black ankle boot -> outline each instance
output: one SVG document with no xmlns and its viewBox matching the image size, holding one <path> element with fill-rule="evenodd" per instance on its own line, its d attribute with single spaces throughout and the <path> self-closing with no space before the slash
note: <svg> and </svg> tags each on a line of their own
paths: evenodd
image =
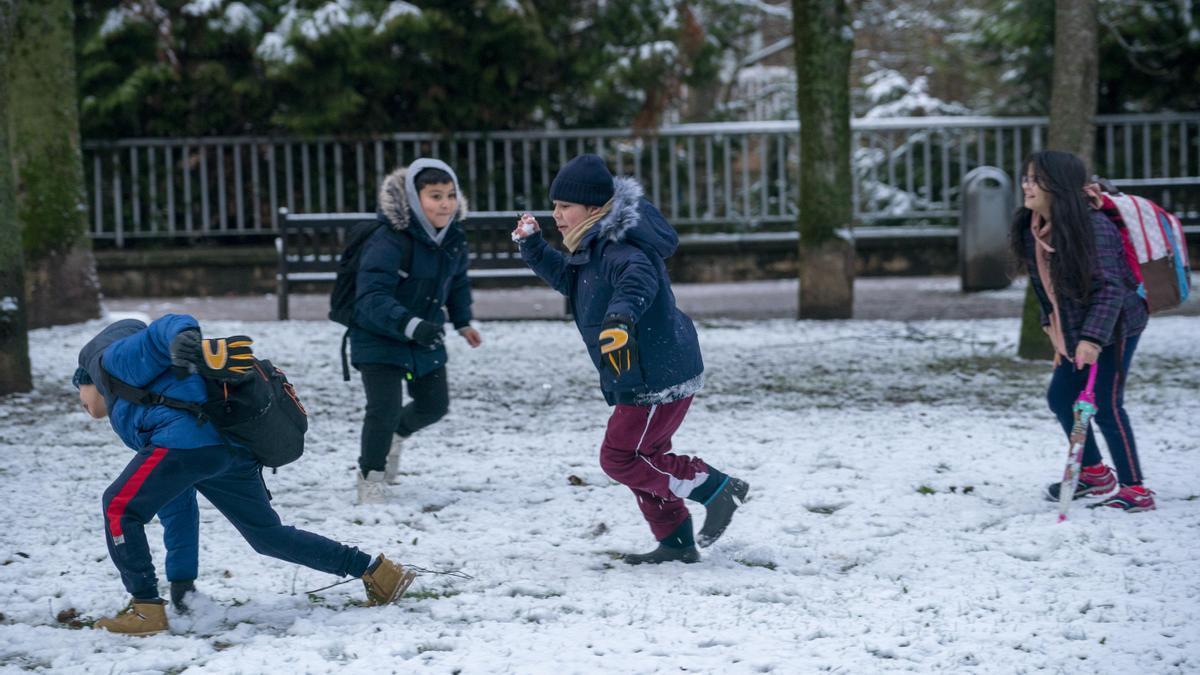
<svg viewBox="0 0 1200 675">
<path fill-rule="evenodd" d="M 186 595 L 190 593 L 194 593 L 196 589 L 194 584 L 194 580 L 187 580 L 183 581 L 174 581 L 170 582 L 170 595 L 171 603 L 179 614 L 187 613 L 189 609 L 185 600 Z"/>
<path fill-rule="evenodd" d="M 662 540 L 657 548 L 650 552 L 639 554 L 626 554 L 623 559 L 625 563 L 633 565 L 644 564 L 658 564 L 668 562 L 696 563 L 700 561 L 700 555 L 694 544 L 692 519 L 689 515 L 674 531 Z"/>
<path fill-rule="evenodd" d="M 730 477 L 724 486 L 705 503 L 706 511 L 706 518 L 697 538 L 698 545 L 703 548 L 711 545 L 722 535 L 729 524 L 735 511 L 746 499 L 749 487 L 748 483 L 737 478 Z"/>
<path fill-rule="evenodd" d="M 670 547 L 660 544 L 657 548 L 647 553 L 635 554 L 626 554 L 623 559 L 626 564 L 634 565 L 645 564 L 658 564 L 668 562 L 696 563 L 700 561 L 700 555 L 695 546 L 680 548 Z"/>
</svg>

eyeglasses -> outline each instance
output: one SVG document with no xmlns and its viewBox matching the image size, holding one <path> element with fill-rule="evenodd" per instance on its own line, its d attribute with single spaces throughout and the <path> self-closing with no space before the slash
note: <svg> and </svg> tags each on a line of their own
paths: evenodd
<svg viewBox="0 0 1200 675">
<path fill-rule="evenodd" d="M 1036 176 L 1026 175 L 1022 175 L 1020 178 L 1020 183 L 1022 187 L 1033 185 L 1039 185 L 1038 181 Z"/>
</svg>

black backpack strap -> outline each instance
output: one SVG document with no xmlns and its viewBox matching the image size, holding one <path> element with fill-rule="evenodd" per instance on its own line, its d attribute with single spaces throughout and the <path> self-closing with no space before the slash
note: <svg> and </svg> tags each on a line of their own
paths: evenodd
<svg viewBox="0 0 1200 675">
<path fill-rule="evenodd" d="M 351 329 L 347 328 L 342 337 L 341 346 L 341 361 L 343 377 L 343 381 L 349 382 L 351 378 L 350 379 L 349 365 L 347 355 L 347 345 Z"/>
<path fill-rule="evenodd" d="M 112 375 L 101 365 L 100 372 L 106 389 L 113 395 L 136 404 L 145 406 L 160 405 L 186 411 L 197 416 L 199 425 L 205 423 L 208 418 L 199 404 L 163 396 L 159 393 L 135 387 Z"/>
<path fill-rule="evenodd" d="M 401 257 L 401 265 L 400 269 L 404 274 L 406 279 L 411 273 L 413 265 L 414 247 L 415 243 L 411 234 L 405 231 L 400 240 L 404 242 Z"/>
</svg>

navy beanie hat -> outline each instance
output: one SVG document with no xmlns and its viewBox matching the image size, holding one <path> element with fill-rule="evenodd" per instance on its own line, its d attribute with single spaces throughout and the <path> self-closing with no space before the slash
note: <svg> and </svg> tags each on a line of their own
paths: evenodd
<svg viewBox="0 0 1200 675">
<path fill-rule="evenodd" d="M 82 385 L 94 384 L 92 379 L 86 368 L 81 366 L 76 369 L 72 379 L 72 383 L 77 390 Z"/>
<path fill-rule="evenodd" d="M 614 195 L 613 177 L 602 158 L 593 154 L 585 154 L 576 157 L 561 167 L 550 187 L 550 200 L 594 206 L 604 206 Z"/>
</svg>

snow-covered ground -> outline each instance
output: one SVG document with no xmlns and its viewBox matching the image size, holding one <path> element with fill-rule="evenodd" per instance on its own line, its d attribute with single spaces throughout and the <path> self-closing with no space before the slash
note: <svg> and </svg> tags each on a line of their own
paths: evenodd
<svg viewBox="0 0 1200 675">
<path fill-rule="evenodd" d="M 1183 673 L 1200 671 L 1200 440 L 1199 318 L 1154 318 L 1135 360 L 1128 400 L 1149 485 L 1157 491 L 1159 511 L 1139 515 L 1077 508 L 1062 526 L 1038 492 L 1061 473 L 1067 445 L 1043 402 L 1048 366 L 1013 359 L 1016 321 L 868 322 L 700 322 L 708 380 L 674 445 L 752 483 L 751 498 L 722 540 L 694 566 L 626 567 L 614 554 L 653 545 L 629 491 L 605 477 L 596 460 L 607 413 L 574 326 L 559 322 L 483 323 L 485 345 L 473 351 L 455 336 L 451 342 L 452 413 L 405 446 L 403 488 L 386 508 L 353 505 L 353 475 L 363 403 L 360 381 L 340 381 L 338 326 L 322 322 L 207 323 L 206 334 L 250 333 L 258 351 L 288 371 L 313 416 L 306 457 L 267 478 L 283 520 L 423 568 L 464 571 L 470 579 L 423 575 L 399 606 L 362 608 L 358 581 L 309 595 L 335 578 L 256 555 L 203 499 L 200 597 L 192 616 L 171 615 L 172 635 L 138 639 L 72 627 L 56 617 L 73 609 L 84 623 L 121 608 L 126 598 L 105 552 L 99 495 L 131 456 L 104 422 L 87 419 L 69 382 L 78 349 L 102 323 L 35 331 L 30 338 L 37 391 L 0 400 L 0 669 L 75 672 L 429 672 L 440 673 L 845 672 Z"/>
</svg>

